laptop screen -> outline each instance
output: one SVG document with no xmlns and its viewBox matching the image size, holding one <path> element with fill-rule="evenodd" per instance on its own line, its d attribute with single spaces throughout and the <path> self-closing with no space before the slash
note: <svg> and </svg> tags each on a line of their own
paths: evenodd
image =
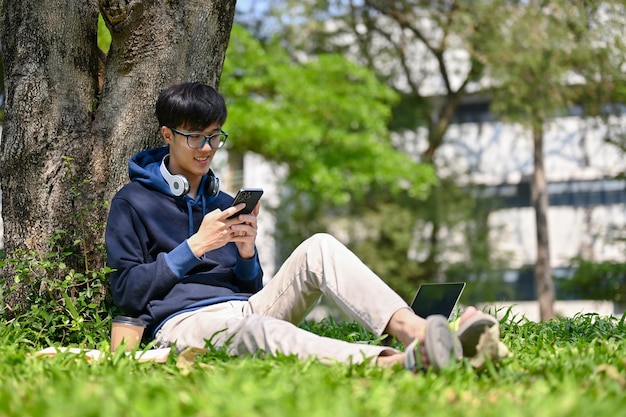
<svg viewBox="0 0 626 417">
<path fill-rule="evenodd" d="M 411 306 L 414 312 L 421 317 L 425 318 L 431 315 L 440 314 L 449 319 L 463 291 L 466 284 L 463 282 L 454 282 L 452 283 L 432 283 L 422 284 L 419 288 Z"/>
</svg>

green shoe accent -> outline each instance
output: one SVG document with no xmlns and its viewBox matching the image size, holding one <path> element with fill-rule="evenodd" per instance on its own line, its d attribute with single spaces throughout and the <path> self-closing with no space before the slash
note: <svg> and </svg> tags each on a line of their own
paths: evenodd
<svg viewBox="0 0 626 417">
<path fill-rule="evenodd" d="M 460 317 L 459 317 L 449 323 L 449 328 L 450 328 L 452 332 L 457 333 L 460 327 L 461 320 Z"/>
</svg>

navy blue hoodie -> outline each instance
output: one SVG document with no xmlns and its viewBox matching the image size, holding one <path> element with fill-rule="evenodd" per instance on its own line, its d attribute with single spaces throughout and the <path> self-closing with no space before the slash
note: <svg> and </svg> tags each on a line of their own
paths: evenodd
<svg viewBox="0 0 626 417">
<path fill-rule="evenodd" d="M 219 302 L 237 299 L 245 299 L 262 288 L 263 273 L 257 254 L 250 260 L 240 259 L 235 243 L 229 243 L 223 247 L 206 253 L 199 259 L 191 251 L 187 239 L 197 231 L 205 214 L 219 208 L 223 210 L 231 205 L 233 197 L 220 191 L 216 197 L 199 192 L 195 200 L 188 196 L 174 197 L 159 170 L 162 159 L 169 151 L 168 146 L 143 151 L 132 157 L 129 163 L 129 173 L 131 182 L 119 190 L 111 202 L 105 237 L 109 267 L 115 270 L 109 275 L 114 302 L 128 315 L 141 318 L 147 325 L 146 336 L 153 336 L 164 321 L 176 314 Z M 204 190 L 205 182 L 210 179 L 207 174 L 202 180 L 199 190 Z"/>
</svg>

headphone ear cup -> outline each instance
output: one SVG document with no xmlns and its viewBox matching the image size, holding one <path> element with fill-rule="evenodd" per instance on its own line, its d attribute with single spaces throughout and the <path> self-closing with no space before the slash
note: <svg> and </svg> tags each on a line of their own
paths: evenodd
<svg viewBox="0 0 626 417">
<path fill-rule="evenodd" d="M 166 162 L 169 158 L 169 154 L 164 157 L 160 166 L 160 171 L 162 175 L 169 187 L 172 194 L 177 197 L 183 196 L 187 194 L 190 190 L 190 186 L 188 181 L 186 177 L 182 175 L 173 175 L 168 171 L 167 167 Z"/>
<path fill-rule="evenodd" d="M 213 197 L 218 195 L 220 186 L 220 182 L 219 178 L 214 175 L 213 171 L 210 171 L 209 177 L 208 181 L 206 185 L 206 192 L 209 196 Z"/>
<path fill-rule="evenodd" d="M 188 194 L 190 187 L 188 180 L 184 176 L 180 175 L 172 175 L 172 181 L 168 183 L 171 191 L 174 196 L 179 197 Z"/>
</svg>

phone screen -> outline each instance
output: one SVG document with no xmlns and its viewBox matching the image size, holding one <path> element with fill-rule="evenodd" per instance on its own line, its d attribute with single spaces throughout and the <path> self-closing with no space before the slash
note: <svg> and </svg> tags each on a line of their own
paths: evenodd
<svg viewBox="0 0 626 417">
<path fill-rule="evenodd" d="M 449 318 L 455 307 L 465 287 L 465 282 L 455 282 L 453 283 L 427 283 L 421 285 L 411 305 L 411 307 L 416 314 L 424 318 L 434 314 L 440 314 Z"/>
</svg>

